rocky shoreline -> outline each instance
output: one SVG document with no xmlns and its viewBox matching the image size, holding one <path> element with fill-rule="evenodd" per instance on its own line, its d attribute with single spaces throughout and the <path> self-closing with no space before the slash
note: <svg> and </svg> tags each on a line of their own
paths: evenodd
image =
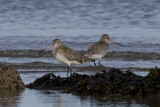
<svg viewBox="0 0 160 107">
<path fill-rule="evenodd" d="M 148 75 L 144 77 L 137 75 L 128 70 L 129 71 L 124 72 L 119 69 L 114 68 L 109 70 L 109 71 L 104 70 L 100 73 L 96 73 L 95 75 L 88 76 L 90 75 L 80 74 L 74 73 L 71 77 L 65 78 L 58 76 L 56 76 L 52 73 L 47 74 L 37 79 L 32 83 L 26 85 L 27 88 L 43 90 L 61 90 L 61 92 L 78 94 L 91 95 L 109 95 L 113 94 L 128 95 L 137 95 L 141 96 L 152 95 L 156 95 L 160 94 L 160 69 L 156 67 L 155 69 L 151 69 Z"/>
<path fill-rule="evenodd" d="M 0 89 L 7 89 L 11 90 L 24 89 L 25 87 L 23 82 L 19 74 L 15 68 L 7 67 L 0 67 Z"/>
</svg>

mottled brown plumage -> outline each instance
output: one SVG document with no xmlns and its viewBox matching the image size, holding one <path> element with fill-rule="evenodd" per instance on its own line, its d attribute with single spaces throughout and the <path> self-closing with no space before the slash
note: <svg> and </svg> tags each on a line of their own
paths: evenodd
<svg viewBox="0 0 160 107">
<path fill-rule="evenodd" d="M 87 53 L 85 56 L 89 57 L 89 59 L 91 59 L 94 63 L 95 67 L 96 65 L 95 60 L 99 60 L 99 65 L 103 65 L 100 63 L 101 58 L 105 56 L 107 54 L 109 46 L 108 45 L 108 41 L 110 41 L 116 44 L 123 46 L 124 45 L 122 45 L 111 40 L 107 34 L 103 34 L 101 37 L 100 41 L 94 43 L 88 48 Z"/>
<path fill-rule="evenodd" d="M 63 45 L 62 44 L 60 40 L 56 39 L 56 41 L 54 39 L 53 43 L 55 44 L 55 41 L 57 44 L 53 50 L 53 55 L 56 59 L 58 53 L 59 54 L 60 54 L 64 56 L 67 60 L 72 61 L 77 61 L 77 63 L 81 63 L 79 64 L 90 61 L 88 58 L 82 55 L 68 47 Z"/>
<path fill-rule="evenodd" d="M 53 51 L 53 56 L 59 61 L 63 63 L 68 65 L 68 70 L 67 75 L 68 77 L 68 73 L 69 71 L 71 75 L 71 67 L 70 69 L 71 64 L 80 64 L 82 63 L 91 61 L 88 57 L 84 56 L 68 47 L 63 45 L 62 44 L 60 39 L 55 39 L 55 41 L 54 39 L 52 43 L 49 47 L 45 48 L 47 49 L 53 46 L 54 46 Z"/>
<path fill-rule="evenodd" d="M 99 41 L 93 44 L 89 47 L 87 52 L 89 56 L 96 54 L 105 54 L 107 52 L 108 48 L 108 44 L 102 41 Z M 105 50 L 106 50 L 106 51 L 105 52 Z"/>
</svg>

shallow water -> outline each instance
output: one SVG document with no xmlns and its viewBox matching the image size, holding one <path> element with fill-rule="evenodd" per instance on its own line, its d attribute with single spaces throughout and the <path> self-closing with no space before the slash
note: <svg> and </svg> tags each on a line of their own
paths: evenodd
<svg viewBox="0 0 160 107">
<path fill-rule="evenodd" d="M 0 100 L 0 105 L 3 107 L 27 107 L 32 106 L 45 107 L 43 106 L 52 107 L 70 107 L 72 104 L 72 106 L 81 107 L 94 107 L 101 106 L 114 107 L 112 106 L 121 107 L 125 107 L 123 106 L 132 107 L 142 107 L 140 106 L 147 107 L 155 107 L 160 105 L 159 100 L 160 97 L 158 96 L 139 97 L 135 96 L 136 97 L 126 96 L 121 96 L 117 95 L 111 96 L 83 96 L 68 94 L 63 94 L 56 91 L 49 91 L 51 90 L 45 91 L 36 90 L 24 89 L 26 90 L 21 91 L 23 90 L 16 91 L 0 90 L 1 91 L 3 91 L 3 94 L 0 94 L 1 95 Z"/>
<path fill-rule="evenodd" d="M 8 66 L 15 67 L 19 72 L 25 84 L 32 82 L 37 78 L 47 73 L 53 72 L 57 75 L 66 76 L 66 71 L 67 67 L 53 58 L 51 50 L 39 54 L 38 52 L 43 49 L 51 43 L 53 39 L 58 38 L 62 40 L 63 44 L 68 46 L 78 51 L 83 51 L 87 50 L 88 46 L 100 39 L 101 35 L 105 33 L 109 34 L 111 39 L 124 45 L 126 47 L 121 47 L 117 45 L 109 43 L 110 48 L 108 53 L 101 61 L 105 67 L 93 67 L 93 63 L 87 63 L 80 65 L 73 65 L 73 72 L 83 73 L 91 75 L 104 69 L 108 70 L 114 67 L 119 68 L 125 71 L 129 69 L 136 74 L 144 76 L 148 74 L 149 69 L 155 67 L 155 66 L 160 67 L 159 62 L 160 64 L 160 20 L 160 1 L 158 0 L 136 0 L 132 1 L 124 0 L 83 0 L 79 1 L 69 0 L 20 0 L 1 0 L 0 3 L 0 66 Z M 70 105 L 83 106 L 153 106 L 158 103 L 159 97 L 136 98 L 113 97 L 103 97 L 97 98 L 90 96 L 80 96 L 68 94 L 61 94 L 57 92 L 40 91 L 25 89 L 25 90 L 14 95 L 10 97 L 7 95 L 2 99 L 3 95 L 0 96 L 0 106 L 34 106 L 61 106 L 65 105 L 68 106 Z M 29 95 L 32 95 L 31 100 Z M 4 93 L 6 92 L 2 91 L 0 92 Z M 33 103 L 28 103 L 30 101 Z"/>
</svg>

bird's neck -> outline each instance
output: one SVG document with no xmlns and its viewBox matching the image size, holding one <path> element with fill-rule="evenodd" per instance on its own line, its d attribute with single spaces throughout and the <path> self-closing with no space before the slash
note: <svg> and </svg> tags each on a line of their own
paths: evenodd
<svg viewBox="0 0 160 107">
<path fill-rule="evenodd" d="M 57 51 L 61 46 L 61 44 L 56 44 L 53 49 L 53 55 L 55 56 L 57 52 Z"/>
<path fill-rule="evenodd" d="M 61 45 L 61 43 L 56 43 L 58 44 L 55 44 L 54 48 L 55 46 L 55 50 L 56 49 L 60 47 Z"/>
<path fill-rule="evenodd" d="M 100 41 L 106 44 L 107 44 L 107 41 L 103 39 L 100 40 Z"/>
</svg>

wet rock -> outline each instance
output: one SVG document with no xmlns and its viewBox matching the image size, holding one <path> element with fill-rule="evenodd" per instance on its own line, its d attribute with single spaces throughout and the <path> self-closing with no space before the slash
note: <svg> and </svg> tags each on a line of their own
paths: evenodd
<svg viewBox="0 0 160 107">
<path fill-rule="evenodd" d="M 150 69 L 150 71 L 148 75 L 148 78 L 155 79 L 160 79 L 160 68 L 155 67 L 155 68 Z"/>
<path fill-rule="evenodd" d="M 129 71 L 124 72 L 119 69 L 113 68 L 114 69 L 110 69 L 107 73 L 104 69 L 102 73 L 97 73 L 94 75 L 89 76 L 87 75 L 83 75 L 75 73 L 70 77 L 66 78 L 61 78 L 60 76 L 56 76 L 53 74 L 47 74 L 40 78 L 39 78 L 32 83 L 31 83 L 25 86 L 29 88 L 40 89 L 60 89 L 67 93 L 83 94 L 88 95 L 107 95 L 112 94 L 131 95 L 138 95 L 142 96 L 152 94 L 159 94 L 160 92 L 160 80 L 148 77 L 149 76 L 144 77 L 137 75 L 128 70 Z"/>
<path fill-rule="evenodd" d="M 24 89 L 24 85 L 23 81 L 22 81 L 20 76 L 16 69 L 12 68 L 4 67 L 0 67 L 0 89 Z"/>
</svg>

